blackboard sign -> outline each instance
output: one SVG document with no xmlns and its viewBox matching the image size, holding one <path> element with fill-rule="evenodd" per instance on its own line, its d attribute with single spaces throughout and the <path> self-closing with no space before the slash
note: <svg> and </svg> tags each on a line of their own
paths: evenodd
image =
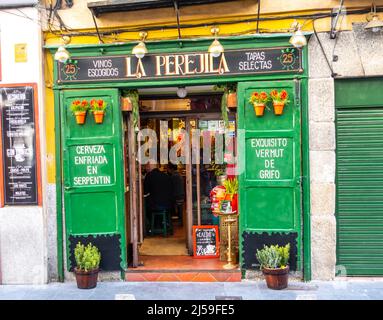
<svg viewBox="0 0 383 320">
<path fill-rule="evenodd" d="M 140 60 L 133 55 L 87 57 L 73 57 L 65 63 L 58 62 L 58 83 L 80 82 L 84 81 L 89 82 L 132 80 L 183 78 L 200 78 L 206 76 L 225 76 L 258 74 L 303 72 L 302 65 L 302 51 L 293 47 L 275 47 L 267 48 L 227 50 L 216 59 L 206 52 L 193 52 L 148 54 Z"/>
<path fill-rule="evenodd" d="M 34 88 L 31 86 L 16 86 L 14 87 L 0 87 L 1 97 L 0 105 L 1 109 L 2 143 L 4 187 L 4 204 L 9 205 L 38 204 L 37 188 L 36 142 L 34 104 Z"/>
<path fill-rule="evenodd" d="M 208 225 L 210 226 L 193 226 L 193 238 L 194 258 L 215 258 L 219 256 L 218 247 L 219 249 L 219 239 L 218 226 L 214 226 Z"/>
</svg>

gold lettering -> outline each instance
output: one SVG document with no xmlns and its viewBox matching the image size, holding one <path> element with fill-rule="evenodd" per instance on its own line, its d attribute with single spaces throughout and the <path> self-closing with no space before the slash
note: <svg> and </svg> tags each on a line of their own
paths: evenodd
<svg viewBox="0 0 383 320">
<path fill-rule="evenodd" d="M 185 57 L 182 55 L 176 55 L 175 58 L 175 71 L 178 76 L 179 74 L 183 75 L 185 74 L 183 69 L 182 68 L 185 62 Z"/>
<path fill-rule="evenodd" d="M 219 66 L 219 73 L 224 74 L 222 73 L 229 72 L 230 72 L 224 53 L 222 53 L 221 56 L 221 58 Z"/>
<path fill-rule="evenodd" d="M 126 77 L 130 77 L 134 76 L 131 72 L 131 57 L 126 57 Z"/>
<path fill-rule="evenodd" d="M 220 69 L 218 65 L 217 69 L 214 69 L 214 57 L 210 54 L 208 54 L 209 58 L 209 69 L 210 73 L 219 73 Z"/>
<path fill-rule="evenodd" d="M 170 69 L 170 65 L 174 65 L 175 64 L 173 60 L 172 62 L 170 59 L 172 58 L 174 60 L 174 55 L 168 55 L 166 56 L 165 57 L 166 61 L 165 70 L 165 75 L 176 75 L 176 72 L 174 71 L 171 72 Z"/>
<path fill-rule="evenodd" d="M 211 55 L 208 53 L 206 53 L 205 55 L 204 53 L 205 61 L 204 73 L 210 73 L 210 68 L 209 68 L 210 66 L 209 59 Z"/>
<path fill-rule="evenodd" d="M 205 70 L 205 64 L 206 66 L 205 61 L 205 54 L 198 54 L 200 62 L 200 68 L 199 70 L 195 69 L 195 73 L 200 74 L 207 72 Z M 197 55 L 194 55 L 195 59 L 195 65 L 197 65 Z"/>
<path fill-rule="evenodd" d="M 160 76 L 162 75 L 161 68 L 161 67 L 165 66 L 165 57 L 163 56 L 156 56 L 156 76 Z"/>
<path fill-rule="evenodd" d="M 189 64 L 193 63 L 194 65 L 195 61 L 196 60 L 189 60 L 189 55 L 185 55 L 184 57 L 185 61 L 185 74 L 195 74 L 196 72 L 196 68 L 195 68 L 191 70 L 189 68 Z M 195 58 L 195 55 L 194 56 Z"/>
<path fill-rule="evenodd" d="M 138 78 L 145 77 L 146 75 L 146 73 L 141 59 L 138 59 L 137 67 L 136 72 L 136 77 Z"/>
</svg>

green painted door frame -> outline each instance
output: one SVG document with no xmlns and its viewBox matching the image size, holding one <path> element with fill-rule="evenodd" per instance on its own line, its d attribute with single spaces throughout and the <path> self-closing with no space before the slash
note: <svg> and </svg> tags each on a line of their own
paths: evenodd
<svg viewBox="0 0 383 320">
<path fill-rule="evenodd" d="M 308 68 L 307 57 L 307 51 L 305 48 L 302 55 L 303 59 L 303 69 L 301 73 L 266 74 L 222 77 L 213 75 L 205 78 L 150 80 L 131 81 L 70 84 L 62 85 L 55 83 L 53 88 L 55 93 L 55 118 L 56 132 L 60 132 L 59 93 L 72 89 L 88 89 L 111 88 L 125 89 L 159 87 L 178 86 L 208 85 L 232 82 L 238 83 L 243 82 L 289 80 L 295 79 L 300 80 L 300 96 L 302 127 L 302 185 L 303 195 L 302 199 L 303 223 L 302 231 L 303 247 L 303 262 L 304 280 L 309 281 L 311 277 L 310 219 L 309 174 L 308 114 L 307 109 L 307 72 Z M 256 48 L 288 46 L 289 35 L 269 36 L 247 36 L 223 39 L 222 42 L 226 49 Z M 63 280 L 63 238 L 62 197 L 62 161 L 60 157 L 56 156 L 56 180 L 58 239 L 58 260 L 59 278 Z M 163 41 L 156 43 L 147 43 L 150 52 L 165 52 L 206 51 L 211 41 L 207 40 L 184 40 L 181 47 L 178 41 Z M 132 45 L 128 45 L 106 45 L 72 46 L 68 48 L 73 56 L 95 56 L 131 53 Z M 62 147 L 60 138 L 56 133 L 56 155 L 61 154 Z M 54 64 L 54 79 L 57 80 L 57 64 Z M 46 47 L 53 53 L 57 50 L 57 46 Z"/>
<path fill-rule="evenodd" d="M 241 266 L 245 269 L 252 269 L 256 263 L 255 252 L 257 248 L 261 249 L 263 245 L 276 244 L 283 245 L 290 242 L 291 248 L 291 267 L 295 266 L 298 271 L 302 271 L 302 232 L 301 228 L 302 214 L 302 170 L 301 141 L 301 117 L 300 88 L 301 84 L 299 80 L 263 81 L 240 82 L 237 89 L 238 97 L 238 150 L 240 167 L 239 182 L 239 192 L 240 212 L 245 213 L 240 222 L 240 256 Z M 281 116 L 275 116 L 271 102 L 262 117 L 255 116 L 254 107 L 248 100 L 254 92 L 264 92 L 269 93 L 273 90 L 287 90 L 289 103 L 288 101 Z M 296 255 L 296 259 L 292 260 Z"/>
<path fill-rule="evenodd" d="M 79 241 L 90 241 L 96 244 L 99 243 L 102 256 L 109 257 L 102 260 L 101 267 L 107 270 L 125 270 L 127 265 L 126 258 L 125 231 L 124 172 L 122 120 L 122 114 L 119 104 L 120 98 L 118 89 L 89 89 L 87 90 L 66 90 L 61 92 L 60 99 L 61 110 L 62 172 L 63 176 L 62 181 L 65 209 L 65 221 L 67 260 L 67 269 L 73 268 L 70 257 L 73 253 L 73 246 Z M 107 105 L 103 123 L 97 125 L 89 111 L 85 123 L 81 125 L 77 124 L 70 108 L 71 103 L 76 100 L 84 101 L 103 99 Z M 113 244 L 113 248 L 106 250 L 104 246 Z M 115 258 L 110 258 L 112 251 Z M 114 247 L 117 243 L 119 249 Z M 113 261 L 112 267 L 109 261 Z"/>
</svg>

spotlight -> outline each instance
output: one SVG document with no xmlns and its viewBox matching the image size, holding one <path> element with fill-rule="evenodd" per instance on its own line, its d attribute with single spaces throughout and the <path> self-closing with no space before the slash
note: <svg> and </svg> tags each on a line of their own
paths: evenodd
<svg viewBox="0 0 383 320">
<path fill-rule="evenodd" d="M 147 36 L 147 32 L 140 32 L 139 35 L 141 39 L 141 41 L 133 48 L 132 53 L 134 55 L 138 58 L 140 59 L 144 57 L 148 52 L 147 48 L 144 42 Z"/>
<path fill-rule="evenodd" d="M 185 87 L 178 87 L 177 92 L 177 96 L 180 98 L 185 98 L 187 95 L 187 91 Z"/>
<path fill-rule="evenodd" d="M 214 27 L 211 29 L 211 33 L 214 35 L 215 39 L 209 47 L 208 51 L 214 58 L 218 57 L 224 52 L 224 48 L 220 42 L 218 41 L 217 36 L 219 32 L 219 28 L 218 27 Z"/>
<path fill-rule="evenodd" d="M 289 41 L 290 44 L 297 48 L 302 48 L 302 47 L 307 45 L 307 41 L 301 30 L 301 27 L 299 23 L 295 23 L 291 26 L 294 28 L 294 32 Z"/>
<path fill-rule="evenodd" d="M 375 33 L 380 31 L 383 27 L 383 21 L 380 20 L 376 12 L 376 7 L 374 3 L 371 9 L 371 12 L 367 15 L 366 19 L 368 22 L 364 28 L 367 30 L 370 30 Z"/>
<path fill-rule="evenodd" d="M 60 45 L 57 50 L 54 56 L 54 59 L 62 63 L 66 63 L 66 62 L 70 57 L 70 53 L 66 50 L 65 45 L 67 45 L 70 41 L 70 37 L 68 36 L 64 36 L 63 35 L 62 40 L 64 43 L 64 45 Z"/>
</svg>

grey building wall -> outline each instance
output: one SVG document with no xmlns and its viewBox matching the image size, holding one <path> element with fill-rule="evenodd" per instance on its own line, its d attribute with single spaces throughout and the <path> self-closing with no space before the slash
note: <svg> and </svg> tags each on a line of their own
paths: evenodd
<svg viewBox="0 0 383 320">
<path fill-rule="evenodd" d="M 317 279 L 329 280 L 334 279 L 337 267 L 343 275 L 347 275 L 347 271 L 341 266 L 336 266 L 336 229 L 335 206 L 336 200 L 335 175 L 336 171 L 335 108 L 334 81 L 338 78 L 357 77 L 363 77 L 383 75 L 383 31 L 376 33 L 364 29 L 365 23 L 353 24 L 353 31 L 338 32 L 336 39 L 330 39 L 329 33 L 319 33 L 318 36 L 335 75 L 335 80 L 315 35 L 311 36 L 308 46 L 309 54 L 309 107 L 310 147 L 310 164 L 311 212 L 312 278 Z"/>
</svg>

